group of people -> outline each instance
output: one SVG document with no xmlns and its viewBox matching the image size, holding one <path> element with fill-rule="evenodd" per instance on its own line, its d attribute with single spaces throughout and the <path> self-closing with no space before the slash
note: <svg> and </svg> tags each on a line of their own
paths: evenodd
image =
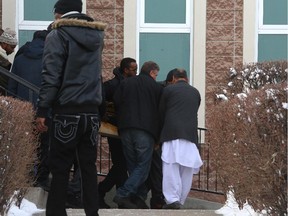
<svg viewBox="0 0 288 216">
<path fill-rule="evenodd" d="M 198 90 L 188 84 L 187 72 L 185 70 L 176 68 L 169 72 L 164 83 L 157 83 L 156 78 L 160 70 L 158 64 L 152 61 L 148 61 L 143 64 L 138 75 L 132 74 L 129 76 L 122 77 L 122 81 L 118 80 L 113 96 L 117 119 L 117 125 L 120 139 L 118 147 L 121 146 L 127 166 L 128 176 L 125 182 L 120 186 L 116 184 L 116 194 L 113 201 L 118 204 L 118 208 L 149 208 L 145 201 L 149 190 L 151 190 L 152 196 L 150 203 L 150 208 L 178 209 L 184 204 L 190 190 L 193 178 L 193 174 L 197 173 L 202 165 L 202 161 L 199 152 L 197 129 L 197 115 L 200 104 L 201 98 Z M 136 70 L 136 61 L 133 59 L 133 66 L 127 66 L 126 71 L 131 71 Z M 121 63 L 131 60 L 130 58 L 124 58 Z M 114 85 L 116 77 L 112 81 L 105 82 L 110 83 L 114 80 Z M 125 70 L 121 70 L 123 75 Z M 111 153 L 113 156 L 113 149 Z"/>
<path fill-rule="evenodd" d="M 197 114 L 201 99 L 200 95 L 197 89 L 189 85 L 187 73 L 184 69 L 174 69 L 169 72 L 164 83 L 155 81 L 160 70 L 158 63 L 151 61 L 144 62 L 137 76 L 138 66 L 134 58 L 123 58 L 119 66 L 113 70 L 114 78 L 103 83 L 102 78 L 102 52 L 104 45 L 104 32 L 106 25 L 93 19 L 82 12 L 82 0 L 58 0 L 54 6 L 54 12 L 55 20 L 48 30 L 36 32 L 32 41 L 25 45 L 15 60 L 11 71 L 20 75 L 21 69 L 41 71 L 41 75 L 26 78 L 40 87 L 39 97 L 33 101 L 36 109 L 36 129 L 47 137 L 42 140 L 50 140 L 42 147 L 50 151 L 42 154 L 48 155 L 49 169 L 44 171 L 43 179 L 39 178 L 39 183 L 46 182 L 48 173 L 52 174 L 46 208 L 46 216 L 66 216 L 66 203 L 70 177 L 71 167 L 76 164 L 80 181 L 81 199 L 86 216 L 98 216 L 99 207 L 104 208 L 110 208 L 105 201 L 105 194 L 115 186 L 117 190 L 113 201 L 121 208 L 149 208 L 146 202 L 148 191 L 151 190 L 150 208 L 178 209 L 184 204 L 191 187 L 193 174 L 197 173 L 202 164 L 198 148 L 197 131 Z M 107 137 L 113 165 L 105 179 L 98 184 L 96 164 L 98 137 L 101 120 L 106 120 L 117 126 L 119 138 Z M 116 114 L 105 119 L 106 103 L 113 104 Z M 12 80 L 9 84 L 11 90 L 19 95 L 25 91 L 16 92 L 16 84 Z M 38 64 L 27 61 L 26 57 L 39 59 Z M 47 161 L 42 155 L 40 160 Z M 36 55 L 31 56 L 31 50 Z M 24 100 L 26 95 L 21 95 Z M 24 64 L 25 68 L 20 66 Z"/>
</svg>

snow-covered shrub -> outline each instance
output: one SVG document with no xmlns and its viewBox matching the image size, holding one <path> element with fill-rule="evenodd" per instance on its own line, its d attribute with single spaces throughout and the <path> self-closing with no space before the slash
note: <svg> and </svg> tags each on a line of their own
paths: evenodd
<svg viewBox="0 0 288 216">
<path fill-rule="evenodd" d="M 27 102 L 23 102 L 19 100 L 8 97 L 0 97 L 0 215 L 3 215 L 5 210 L 9 209 L 10 202 L 16 199 L 18 201 L 15 203 L 19 205 L 26 191 L 30 184 L 32 179 L 29 173 L 33 169 L 32 167 L 35 160 L 35 154 L 38 143 L 33 124 L 34 116 L 33 106 Z"/>
<path fill-rule="evenodd" d="M 266 209 L 270 215 L 282 215 L 287 214 L 287 95 L 288 91 L 287 84 L 287 62 L 269 62 L 267 63 L 247 65 L 239 72 L 236 70 L 230 70 L 231 76 L 228 81 L 227 88 L 215 93 L 215 97 L 216 103 L 213 109 L 209 113 L 209 142 L 211 147 L 211 151 L 216 162 L 219 175 L 223 184 L 224 192 L 228 193 L 232 187 L 236 200 L 241 208 L 247 202 L 256 210 L 261 210 Z"/>
</svg>

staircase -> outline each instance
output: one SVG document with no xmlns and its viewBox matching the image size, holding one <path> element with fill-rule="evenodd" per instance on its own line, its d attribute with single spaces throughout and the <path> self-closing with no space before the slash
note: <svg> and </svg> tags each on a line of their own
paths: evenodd
<svg viewBox="0 0 288 216">
<path fill-rule="evenodd" d="M 203 200 L 192 198 L 187 198 L 185 205 L 179 210 L 160 210 L 148 209 L 150 210 L 144 209 L 118 209 L 116 204 L 112 200 L 116 190 L 111 190 L 105 197 L 106 202 L 113 208 L 109 209 L 99 209 L 99 215 L 102 216 L 143 216 L 201 216 L 216 216 L 215 210 L 219 209 L 224 205 L 217 203 Z M 41 209 L 45 209 L 46 202 L 48 193 L 40 188 L 34 187 L 35 188 L 30 188 L 25 198 L 30 201 L 36 204 L 37 207 Z M 84 209 L 67 209 L 68 216 L 85 216 Z M 45 212 L 43 213 L 34 214 L 33 216 L 45 216 Z M 151 198 L 148 194 L 148 200 Z"/>
</svg>

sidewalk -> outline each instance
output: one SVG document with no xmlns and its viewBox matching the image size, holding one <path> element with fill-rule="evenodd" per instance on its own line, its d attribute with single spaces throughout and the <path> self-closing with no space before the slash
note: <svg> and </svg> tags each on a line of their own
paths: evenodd
<svg viewBox="0 0 288 216">
<path fill-rule="evenodd" d="M 184 206 L 179 210 L 161 210 L 125 209 L 117 209 L 117 205 L 112 201 L 115 191 L 112 191 L 107 194 L 105 198 L 107 203 L 113 208 L 109 209 L 99 209 L 99 216 L 130 216 L 134 215 L 141 216 L 184 216 L 220 216 L 214 212 L 223 206 L 222 204 L 193 198 L 188 198 Z M 30 201 L 36 204 L 38 208 L 45 209 L 46 202 L 48 193 L 44 191 L 40 188 L 30 188 L 25 198 Z M 84 209 L 67 209 L 68 216 L 85 216 Z M 40 214 L 35 214 L 32 216 L 45 216 L 45 212 Z M 151 199 L 149 196 L 147 200 Z"/>
</svg>

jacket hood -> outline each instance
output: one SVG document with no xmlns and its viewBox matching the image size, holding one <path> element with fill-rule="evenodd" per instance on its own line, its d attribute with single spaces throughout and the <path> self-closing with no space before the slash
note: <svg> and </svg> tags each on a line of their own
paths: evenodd
<svg viewBox="0 0 288 216">
<path fill-rule="evenodd" d="M 122 73 L 120 71 L 120 67 L 117 67 L 113 69 L 113 73 L 117 79 L 121 80 L 125 78 L 124 77 Z"/>
<path fill-rule="evenodd" d="M 60 29 L 58 30 L 63 31 L 67 34 L 78 43 L 85 47 L 86 49 L 90 50 L 94 50 L 98 48 L 99 46 L 98 42 L 99 40 L 100 34 L 99 36 L 99 31 L 104 31 L 106 24 L 105 24 L 101 22 L 92 21 L 92 19 L 84 19 L 82 18 L 86 16 L 81 14 L 80 18 L 76 17 L 77 18 L 62 18 L 60 19 L 55 21 L 52 25 L 52 29 Z M 92 29 L 93 31 L 90 30 Z"/>
<path fill-rule="evenodd" d="M 30 43 L 29 44 L 24 51 L 23 54 L 29 58 L 37 59 L 41 59 L 43 55 L 44 45 L 45 43 L 43 39 L 36 38 Z"/>
</svg>

